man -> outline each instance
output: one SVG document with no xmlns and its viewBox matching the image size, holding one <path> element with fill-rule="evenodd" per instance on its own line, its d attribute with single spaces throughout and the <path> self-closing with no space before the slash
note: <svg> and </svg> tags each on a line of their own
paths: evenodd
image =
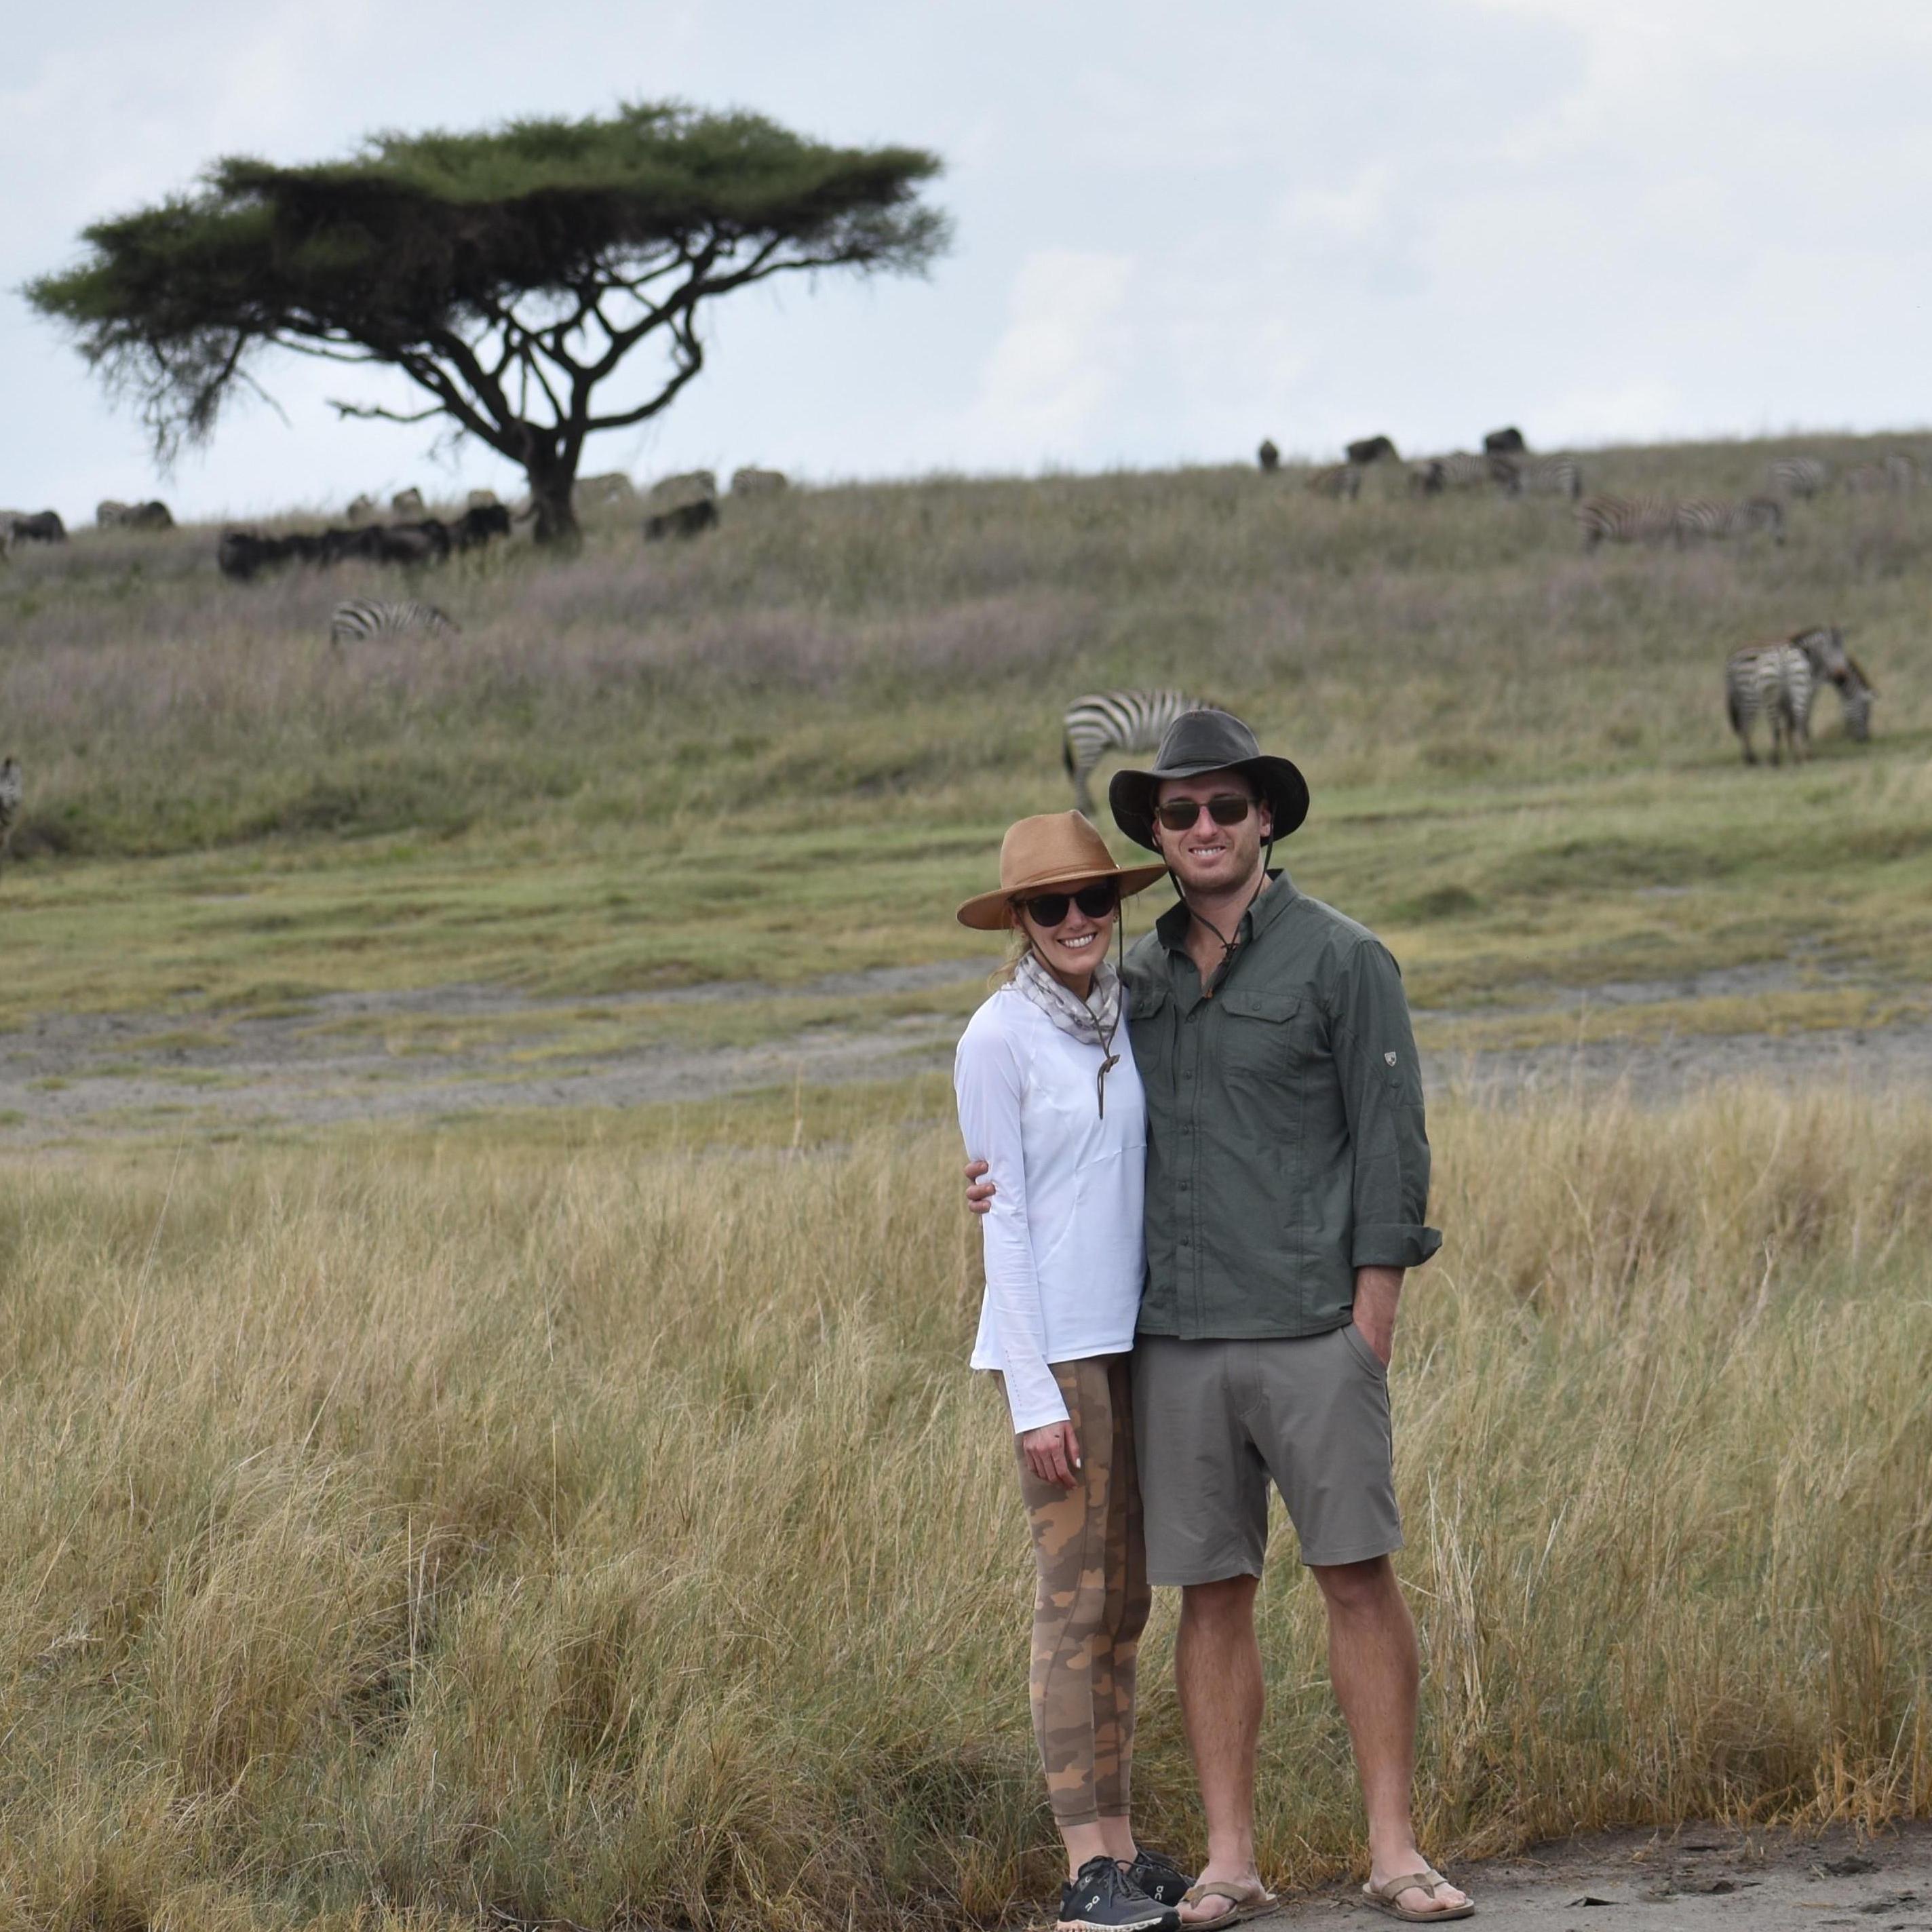
<svg viewBox="0 0 1932 1932">
<path fill-rule="evenodd" d="M 1208 1862 L 1181 1908 L 1184 1925 L 1222 1926 L 1270 1909 L 1254 1857 L 1253 1795 L 1264 1690 L 1253 1610 L 1266 1541 L 1268 1480 L 1279 1486 L 1328 1611 L 1330 1676 L 1354 1744 L 1371 1840 L 1368 1900 L 1404 1920 L 1466 1918 L 1474 1908 L 1420 1855 L 1410 1816 L 1419 1666 L 1414 1631 L 1389 1558 L 1400 1546 L 1386 1382 L 1404 1274 L 1435 1253 L 1441 1237 L 1424 1223 L 1430 1166 L 1419 1070 L 1398 969 L 1374 936 L 1268 868 L 1267 855 L 1305 818 L 1308 790 L 1292 762 L 1262 754 L 1251 730 L 1223 712 L 1188 712 L 1168 730 L 1152 770 L 1117 773 L 1109 799 L 1120 829 L 1166 861 L 1182 899 L 1127 955 L 1132 1045 L 1148 1098 L 1147 1277 L 1134 1353 L 1134 1394 L 1150 1581 L 1183 1591 L 1175 1670 L 1208 1825 Z M 968 1196 L 982 1212 L 991 1190 L 980 1182 Z"/>
</svg>

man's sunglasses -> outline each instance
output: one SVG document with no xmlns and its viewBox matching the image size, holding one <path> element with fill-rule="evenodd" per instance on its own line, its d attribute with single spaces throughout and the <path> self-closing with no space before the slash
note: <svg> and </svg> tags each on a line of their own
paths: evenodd
<svg viewBox="0 0 1932 1932">
<path fill-rule="evenodd" d="M 1018 902 L 1034 922 L 1043 928 L 1056 927 L 1066 920 L 1070 906 L 1076 905 L 1088 919 L 1098 920 L 1113 913 L 1119 904 L 1118 886 L 1112 880 L 1083 887 L 1072 893 L 1047 893 Z"/>
<path fill-rule="evenodd" d="M 1249 796 L 1223 794 L 1204 800 L 1174 800 L 1157 806 L 1154 815 L 1165 829 L 1174 832 L 1186 831 L 1194 825 L 1204 805 L 1215 824 L 1228 827 L 1242 823 L 1254 808 L 1256 801 Z"/>
</svg>

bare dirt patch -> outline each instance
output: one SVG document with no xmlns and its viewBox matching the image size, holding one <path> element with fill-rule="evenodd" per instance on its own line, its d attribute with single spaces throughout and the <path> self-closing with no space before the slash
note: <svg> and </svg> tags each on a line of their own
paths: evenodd
<svg viewBox="0 0 1932 1932">
<path fill-rule="evenodd" d="M 991 962 L 950 962 L 833 975 L 792 988 L 733 981 L 638 994 L 542 1000 L 482 985 L 322 996 L 280 1012 L 161 1018 L 152 1015 L 52 1016 L 0 1038 L 0 1144 L 26 1144 L 132 1131 L 202 1131 L 444 1117 L 524 1108 L 620 1108 L 712 1098 L 778 1086 L 885 1079 L 946 1068 L 962 1022 L 956 1011 L 885 1012 L 893 996 L 931 992 L 951 1001 L 984 982 Z M 1748 1076 L 1792 1084 L 1827 1079 L 1874 1086 L 1932 1084 L 1932 1026 L 1916 1023 L 1874 1028 L 1616 1038 L 1566 1046 L 1426 1055 L 1431 1084 L 1492 1090 L 1624 1082 L 1637 1099 L 1668 1098 L 1715 1078 Z M 832 1001 L 850 1018 L 725 1045 L 680 1034 L 680 1013 L 782 1000 Z M 1682 983 L 1663 981 L 1556 994 L 1630 1010 L 1686 997 Z"/>
<path fill-rule="evenodd" d="M 1868 1840 L 1840 1829 L 1808 1838 L 1691 1825 L 1672 1833 L 1630 1832 L 1599 1834 L 1542 1846 L 1518 1856 L 1456 1868 L 1449 1875 L 1478 1903 L 1478 1924 L 1513 1932 L 1816 1932 L 1816 1928 L 1864 1928 L 1864 1932 L 1932 1932 L 1932 1825 L 1920 1821 Z M 1270 1923 L 1334 1925 L 1340 1911 L 1362 1923 L 1385 1922 L 1362 1901 L 1356 1884 L 1335 1885 L 1294 1899 Z"/>
</svg>

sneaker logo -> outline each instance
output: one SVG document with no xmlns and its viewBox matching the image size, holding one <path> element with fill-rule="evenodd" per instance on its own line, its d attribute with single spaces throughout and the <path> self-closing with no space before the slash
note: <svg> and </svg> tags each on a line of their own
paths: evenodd
<svg viewBox="0 0 1932 1932">
<path fill-rule="evenodd" d="M 1095 1894 L 1085 1901 L 1085 1909 L 1090 1911 L 1097 1908 L 1100 1902 L 1100 1894 Z"/>
</svg>

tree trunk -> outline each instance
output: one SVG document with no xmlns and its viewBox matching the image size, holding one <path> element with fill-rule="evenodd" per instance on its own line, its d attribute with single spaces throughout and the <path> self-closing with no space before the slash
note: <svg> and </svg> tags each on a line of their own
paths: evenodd
<svg viewBox="0 0 1932 1932">
<path fill-rule="evenodd" d="M 574 476 L 560 466 L 530 466 L 527 470 L 535 519 L 533 536 L 537 544 L 573 553 L 581 546 L 582 536 L 572 502 Z"/>
</svg>

